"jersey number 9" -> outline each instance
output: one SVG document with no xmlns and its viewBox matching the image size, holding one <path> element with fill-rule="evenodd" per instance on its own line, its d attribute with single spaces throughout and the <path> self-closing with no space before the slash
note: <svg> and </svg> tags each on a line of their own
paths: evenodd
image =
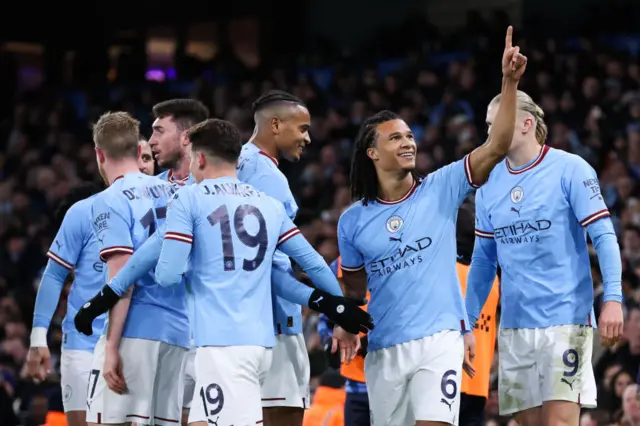
<svg viewBox="0 0 640 426">
<path fill-rule="evenodd" d="M 244 259 L 242 267 L 245 271 L 254 271 L 261 265 L 264 260 L 267 249 L 268 241 L 268 236 L 264 217 L 259 209 L 251 205 L 240 205 L 235 211 L 233 218 L 233 227 L 238 238 L 246 247 L 257 248 L 257 253 L 253 259 Z M 230 216 L 226 205 L 222 205 L 207 217 L 211 225 L 214 226 L 219 223 L 221 228 L 222 245 L 225 271 L 233 271 L 236 269 L 235 260 L 235 254 L 233 242 Z M 254 216 L 258 222 L 258 230 L 254 235 L 250 234 L 245 228 L 244 223 L 245 218 L 250 215 Z"/>
</svg>

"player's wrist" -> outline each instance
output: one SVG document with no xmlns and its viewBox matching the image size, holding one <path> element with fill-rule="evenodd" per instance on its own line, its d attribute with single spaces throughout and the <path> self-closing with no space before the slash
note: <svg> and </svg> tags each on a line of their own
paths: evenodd
<svg viewBox="0 0 640 426">
<path fill-rule="evenodd" d="M 44 327 L 33 327 L 30 338 L 30 345 L 32 348 L 39 347 L 48 347 L 47 341 L 47 337 L 48 329 Z"/>
</svg>

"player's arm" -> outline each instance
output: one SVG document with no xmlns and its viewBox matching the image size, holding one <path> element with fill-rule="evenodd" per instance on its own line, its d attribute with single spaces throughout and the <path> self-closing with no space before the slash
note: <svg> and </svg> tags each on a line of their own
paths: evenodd
<svg viewBox="0 0 640 426">
<path fill-rule="evenodd" d="M 343 214 L 340 218 L 338 224 L 338 242 L 341 259 L 342 281 L 344 285 L 344 292 L 345 296 L 358 299 L 366 297 L 367 291 L 367 277 L 362 254 L 357 250 L 352 242 L 350 228 L 351 228 L 350 219 Z"/>
<path fill-rule="evenodd" d="M 49 325 L 57 307 L 64 282 L 68 274 L 75 266 L 80 256 L 85 238 L 85 232 L 90 230 L 83 230 L 82 226 L 88 223 L 82 216 L 83 213 L 89 214 L 85 210 L 77 208 L 71 208 L 66 213 L 56 236 L 47 253 L 48 261 L 39 286 L 36 298 L 31 339 L 31 347 L 48 347 L 46 338 Z"/>
<path fill-rule="evenodd" d="M 473 328 L 484 306 L 489 295 L 496 276 L 497 268 L 497 245 L 494 238 L 494 231 L 484 206 L 484 193 L 482 188 L 476 193 L 476 225 L 475 234 L 476 236 L 470 269 L 467 278 L 467 287 L 465 301 L 466 308 L 470 327 Z"/>
<path fill-rule="evenodd" d="M 131 229 L 129 208 L 117 199 L 111 199 L 107 194 L 95 198 L 92 209 L 94 230 L 100 247 L 100 256 L 107 266 L 107 280 L 109 281 L 116 276 L 133 253 L 133 244 L 131 238 Z M 113 308 L 109 312 L 109 323 L 107 333 L 107 345 L 118 346 L 130 304 L 131 291 L 126 291 L 120 300 L 113 304 Z M 92 299 L 81 308 L 75 318 L 75 324 L 78 331 L 88 335 L 92 334 L 91 324 L 94 318 L 98 316 L 95 311 L 103 309 L 103 298 L 117 299 L 116 295 L 112 293 L 106 296 L 104 287 L 100 295 Z"/>
<path fill-rule="evenodd" d="M 161 226 L 157 231 L 152 234 L 134 253 L 129 260 L 109 283 L 108 285 L 115 294 L 121 296 L 136 282 L 155 267 L 158 262 L 162 248 L 163 242 L 163 232 L 160 231 Z"/>
<path fill-rule="evenodd" d="M 335 296 L 343 296 L 342 290 L 334 274 L 324 260 L 301 234 L 299 230 L 290 219 L 286 218 L 284 227 L 288 229 L 282 233 L 278 242 L 278 248 L 294 260 L 309 276 L 311 280 L 317 288 Z M 278 265 L 280 269 L 286 270 L 286 266 Z"/>
<path fill-rule="evenodd" d="M 491 126 L 487 141 L 470 154 L 466 172 L 469 174 L 474 185 L 481 185 L 487 180 L 491 171 L 507 154 L 511 144 L 515 128 L 516 104 L 518 83 L 526 66 L 526 58 L 515 51 L 512 45 L 512 27 L 508 28 L 505 43 L 505 50 L 503 55 L 502 64 L 503 75 L 500 102 L 494 122 Z"/>
<path fill-rule="evenodd" d="M 563 188 L 576 218 L 589 234 L 598 258 L 604 284 L 604 301 L 622 302 L 621 278 L 622 270 L 620 250 L 608 209 L 601 194 L 599 182 L 595 170 L 583 159 L 576 157 L 569 157 L 570 161 L 566 166 L 563 176 Z"/>
<path fill-rule="evenodd" d="M 366 332 L 373 327 L 373 317 L 358 307 L 366 305 L 366 299 L 362 298 L 353 300 L 334 295 L 319 288 L 312 289 L 305 305 L 318 312 L 323 313 L 349 333 L 356 334 L 361 331 Z M 278 242 L 278 248 L 298 263 L 307 273 L 314 282 L 328 280 L 333 280 L 341 295 L 341 290 L 336 278 L 322 258 L 312 247 L 295 226 L 291 220 L 283 214 L 284 219 Z M 284 279 L 287 277 L 278 277 Z"/>
<path fill-rule="evenodd" d="M 189 257 L 192 250 L 194 226 L 190 207 L 186 195 L 182 191 L 175 194 L 170 203 L 167 212 L 167 218 L 165 223 L 166 229 L 164 240 L 155 273 L 156 280 L 160 286 L 169 286 L 178 284 L 183 281 L 183 275 L 187 267 Z"/>
</svg>

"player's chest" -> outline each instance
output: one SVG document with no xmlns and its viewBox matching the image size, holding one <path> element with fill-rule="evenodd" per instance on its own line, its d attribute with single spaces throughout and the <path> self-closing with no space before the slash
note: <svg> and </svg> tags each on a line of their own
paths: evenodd
<svg viewBox="0 0 640 426">
<path fill-rule="evenodd" d="M 494 230 L 494 238 L 498 241 L 507 238 L 525 238 L 529 237 L 538 239 L 551 234 L 551 230 L 567 220 L 571 213 L 570 206 L 559 179 L 532 179 L 526 175 L 519 179 L 513 178 L 508 181 L 489 187 L 487 191 L 483 193 L 483 200 L 488 218 Z"/>
<path fill-rule="evenodd" d="M 388 256 L 396 258 L 409 258 L 432 249 L 435 242 L 439 241 L 443 232 L 452 231 L 454 226 L 453 219 L 450 215 L 446 215 L 444 209 L 440 212 L 437 204 L 430 205 L 423 200 L 418 202 L 404 205 L 398 207 L 390 206 L 383 208 L 377 208 L 374 214 L 363 218 L 357 233 L 356 244 L 359 251 L 369 260 L 382 259 Z"/>
</svg>

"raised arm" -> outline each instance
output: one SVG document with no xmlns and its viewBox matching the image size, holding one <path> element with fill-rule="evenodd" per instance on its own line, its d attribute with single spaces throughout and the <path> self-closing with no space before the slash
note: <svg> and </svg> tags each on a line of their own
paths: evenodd
<svg viewBox="0 0 640 426">
<path fill-rule="evenodd" d="M 491 127 L 487 141 L 470 154 L 469 163 L 470 173 L 474 184 L 481 185 L 487 180 L 491 171 L 507 154 L 512 141 L 515 127 L 517 87 L 518 83 L 526 68 L 527 58 L 519 53 L 519 47 L 512 46 L 512 37 L 513 29 L 511 25 L 507 30 L 505 45 L 502 61 L 502 79 L 501 98 L 495 120 Z"/>
</svg>

